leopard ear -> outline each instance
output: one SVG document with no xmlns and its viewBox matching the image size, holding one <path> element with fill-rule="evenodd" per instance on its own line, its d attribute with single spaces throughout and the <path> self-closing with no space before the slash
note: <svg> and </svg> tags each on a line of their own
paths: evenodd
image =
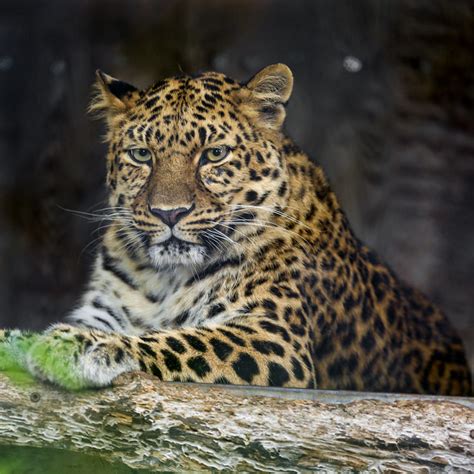
<svg viewBox="0 0 474 474">
<path fill-rule="evenodd" d="M 135 86 L 114 78 L 97 69 L 96 74 L 95 93 L 89 107 L 89 111 L 104 116 L 110 116 L 118 113 L 123 112 L 131 106 L 134 100 L 134 93 L 138 90 Z"/>
<path fill-rule="evenodd" d="M 244 88 L 244 97 L 242 97 L 242 101 L 247 107 L 248 112 L 252 115 L 262 124 L 267 127 L 274 129 L 280 129 L 284 121 L 286 113 L 285 107 L 291 95 L 293 84 L 293 75 L 289 67 L 283 64 L 275 64 L 266 67 L 260 71 L 248 81 Z"/>
</svg>

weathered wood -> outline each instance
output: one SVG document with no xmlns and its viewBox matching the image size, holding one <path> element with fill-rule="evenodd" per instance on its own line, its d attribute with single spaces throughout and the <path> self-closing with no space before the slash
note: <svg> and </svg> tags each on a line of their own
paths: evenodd
<svg viewBox="0 0 474 474">
<path fill-rule="evenodd" d="M 132 467 L 159 471 L 165 469 L 201 471 L 214 470 L 255 472 L 306 472 L 318 469 L 427 472 L 453 468 L 467 471 L 474 470 L 474 399 L 404 396 L 297 390 L 288 390 L 161 383 L 147 376 L 135 374 L 121 378 L 114 388 L 76 393 L 64 392 L 53 387 L 15 379 L 0 373 L 0 444 L 59 448 L 101 456 L 105 459 L 122 462 Z"/>
</svg>

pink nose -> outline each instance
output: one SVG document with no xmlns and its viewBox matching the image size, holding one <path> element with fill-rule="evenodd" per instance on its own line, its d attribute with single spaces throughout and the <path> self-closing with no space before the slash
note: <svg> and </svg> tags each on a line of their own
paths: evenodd
<svg viewBox="0 0 474 474">
<path fill-rule="evenodd" d="M 168 210 L 158 208 L 154 208 L 150 206 L 149 207 L 150 212 L 155 216 L 161 219 L 164 223 L 170 227 L 173 227 L 177 222 L 190 213 L 193 210 L 194 206 L 193 204 L 191 207 L 187 208 L 182 207 Z"/>
</svg>

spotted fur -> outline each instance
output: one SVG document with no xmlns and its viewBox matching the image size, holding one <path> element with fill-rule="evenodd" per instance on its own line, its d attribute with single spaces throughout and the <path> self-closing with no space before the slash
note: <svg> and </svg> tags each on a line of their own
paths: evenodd
<svg viewBox="0 0 474 474">
<path fill-rule="evenodd" d="M 89 285 L 79 307 L 69 316 L 70 325 L 59 325 L 39 337 L 27 355 L 27 366 L 36 375 L 71 388 L 108 385 L 117 374 L 131 370 L 142 370 L 165 380 L 375 391 L 470 394 L 470 378 L 461 343 L 443 314 L 420 293 L 406 285 L 369 249 L 356 238 L 320 166 L 311 161 L 281 130 L 293 81 L 291 71 L 282 64 L 267 67 L 243 85 L 216 72 L 166 79 L 143 91 L 99 72 L 92 111 L 102 115 L 107 123 L 109 208 L 101 216 L 108 224 Z M 130 150 L 150 151 L 150 161 L 138 163 Z M 221 161 L 210 160 L 209 150 L 228 151 Z M 55 365 L 60 356 L 64 362 L 59 373 Z"/>
</svg>

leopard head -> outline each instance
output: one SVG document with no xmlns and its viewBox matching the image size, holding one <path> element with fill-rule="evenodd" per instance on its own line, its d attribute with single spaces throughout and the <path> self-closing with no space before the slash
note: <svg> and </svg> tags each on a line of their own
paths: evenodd
<svg viewBox="0 0 474 474">
<path fill-rule="evenodd" d="M 106 122 L 108 147 L 107 178 L 110 205 L 130 246 L 141 247 L 156 268 L 179 265 L 200 265 L 246 247 L 252 235 L 261 232 L 267 222 L 286 205 L 288 194 L 288 176 L 285 162 L 280 151 L 283 138 L 281 130 L 285 116 L 285 107 L 292 90 L 293 80 L 291 70 L 282 63 L 266 67 L 247 82 L 241 84 L 222 74 L 214 72 L 169 78 L 143 90 L 98 71 L 95 96 L 90 109 L 103 116 Z"/>
</svg>

